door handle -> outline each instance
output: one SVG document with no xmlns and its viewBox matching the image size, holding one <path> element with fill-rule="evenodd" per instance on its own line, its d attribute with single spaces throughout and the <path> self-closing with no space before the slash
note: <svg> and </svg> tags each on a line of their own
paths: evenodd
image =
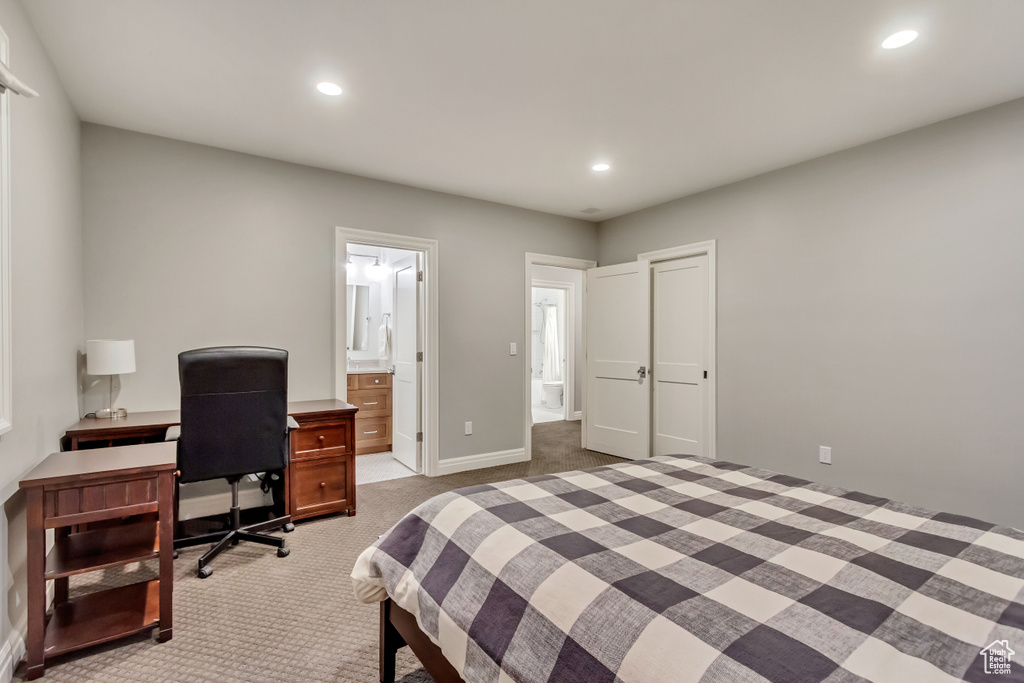
<svg viewBox="0 0 1024 683">
<path fill-rule="evenodd" d="M 647 377 L 647 368 L 641 365 L 637 372 L 638 377 L 638 381 L 642 380 L 642 379 Z"/>
</svg>

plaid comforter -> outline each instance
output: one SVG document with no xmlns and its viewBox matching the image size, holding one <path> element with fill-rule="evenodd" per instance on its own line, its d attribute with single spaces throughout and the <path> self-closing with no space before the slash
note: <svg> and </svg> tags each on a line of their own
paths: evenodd
<svg viewBox="0 0 1024 683">
<path fill-rule="evenodd" d="M 1024 681 L 1024 532 L 952 514 L 935 513 L 885 499 L 816 484 L 769 471 L 695 457 L 661 457 L 650 460 L 464 488 L 435 497 L 414 510 L 361 555 L 352 574 L 357 597 L 368 603 L 389 596 L 411 614 L 468 683 L 566 683 L 712 681 Z M 999 664 L 1009 664 L 1009 674 L 988 674 Z"/>
</svg>

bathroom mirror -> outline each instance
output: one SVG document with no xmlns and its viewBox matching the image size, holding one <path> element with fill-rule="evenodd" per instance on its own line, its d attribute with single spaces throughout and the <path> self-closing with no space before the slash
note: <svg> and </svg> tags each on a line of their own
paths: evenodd
<svg viewBox="0 0 1024 683">
<path fill-rule="evenodd" d="M 363 351 L 367 350 L 368 346 L 370 311 L 369 306 L 369 285 L 347 285 L 347 346 L 348 350 Z"/>
</svg>

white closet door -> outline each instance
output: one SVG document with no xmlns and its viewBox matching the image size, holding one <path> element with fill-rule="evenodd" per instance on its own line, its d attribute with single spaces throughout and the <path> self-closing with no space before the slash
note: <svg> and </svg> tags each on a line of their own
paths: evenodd
<svg viewBox="0 0 1024 683">
<path fill-rule="evenodd" d="M 420 295 L 418 278 L 420 253 L 396 261 L 394 272 L 395 278 L 393 328 L 393 351 L 394 355 L 392 449 L 395 459 L 415 472 L 421 472 L 420 451 L 417 434 L 420 430 L 420 404 L 421 364 L 417 359 L 417 354 L 420 349 Z"/>
<path fill-rule="evenodd" d="M 653 389 L 654 393 L 653 428 L 653 455 L 676 454 L 708 456 L 709 385 L 704 374 L 708 366 L 708 255 L 698 255 L 655 264 L 653 268 Z"/>
<path fill-rule="evenodd" d="M 630 459 L 640 459 L 649 457 L 650 423 L 650 385 L 645 376 L 649 363 L 650 339 L 650 263 L 642 260 L 636 262 L 590 269 L 587 273 L 586 323 L 587 327 L 587 374 L 586 447 L 592 450 Z"/>
</svg>

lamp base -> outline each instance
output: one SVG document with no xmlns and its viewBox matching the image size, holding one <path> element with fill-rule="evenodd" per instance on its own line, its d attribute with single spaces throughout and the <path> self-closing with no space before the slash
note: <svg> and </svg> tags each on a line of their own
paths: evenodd
<svg viewBox="0 0 1024 683">
<path fill-rule="evenodd" d="M 123 418 L 127 417 L 127 411 L 123 408 L 115 408 L 111 409 L 102 409 L 95 411 L 94 417 L 97 419 L 110 419 Z"/>
</svg>

